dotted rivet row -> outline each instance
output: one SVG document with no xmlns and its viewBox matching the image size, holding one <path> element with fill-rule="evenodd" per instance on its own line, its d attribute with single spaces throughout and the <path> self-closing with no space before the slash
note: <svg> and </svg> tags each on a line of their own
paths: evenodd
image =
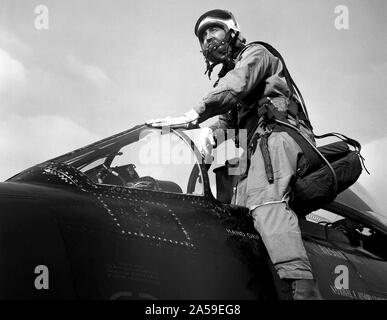
<svg viewBox="0 0 387 320">
<path fill-rule="evenodd" d="M 191 239 L 188 233 L 185 229 L 182 224 L 178 218 L 176 214 L 173 213 L 171 209 L 168 210 L 174 219 L 181 230 L 184 234 L 187 240 L 190 241 L 191 241 Z"/>
<path fill-rule="evenodd" d="M 152 191 L 147 192 L 146 190 L 140 190 L 122 187 L 115 187 L 108 190 L 100 190 L 105 195 L 111 197 L 111 192 L 120 193 L 121 195 L 120 199 L 128 200 L 124 195 L 130 195 L 136 197 L 137 194 L 142 196 L 147 195 L 151 197 L 156 197 L 160 195 Z M 175 194 L 163 193 L 162 196 L 163 199 L 178 199 L 184 201 L 207 208 L 212 207 L 204 198 L 193 199 L 189 195 L 179 194 Z M 165 206 L 165 204 L 158 203 L 158 205 L 162 205 Z M 104 185 L 101 187 L 105 189 Z"/>
<path fill-rule="evenodd" d="M 134 232 L 123 230 L 118 222 L 117 218 L 109 207 L 103 200 L 101 196 L 96 193 L 92 194 L 95 196 L 108 213 L 113 219 L 115 221 L 115 225 L 121 230 L 121 234 L 126 235 L 149 239 L 156 240 L 168 243 L 180 245 L 185 246 L 192 248 L 194 248 L 193 244 L 186 241 L 177 241 L 153 235 L 145 234 L 141 232 Z M 188 241 L 191 241 L 190 236 L 189 238 L 188 234 L 182 226 L 179 220 L 176 221 L 178 221 L 178 225 L 181 226 L 183 232 L 186 236 Z M 147 201 L 143 201 L 146 202 L 156 203 L 158 202 Z"/>
<path fill-rule="evenodd" d="M 76 176 L 67 171 L 67 166 L 60 164 L 52 163 L 54 164 L 44 166 L 43 169 L 43 175 L 52 175 L 57 177 L 70 185 L 74 185 L 80 188 L 80 189 L 85 192 L 89 192 L 84 188 L 84 184 L 95 189 L 95 186 L 92 184 L 86 179 L 81 180 L 83 177 L 80 175 Z"/>
<path fill-rule="evenodd" d="M 69 184 L 69 185 L 76 184 L 74 180 L 70 177 L 64 173 L 60 171 L 53 168 L 46 168 L 45 170 L 44 168 L 43 174 L 48 174 L 56 176 L 63 181 Z"/>
</svg>

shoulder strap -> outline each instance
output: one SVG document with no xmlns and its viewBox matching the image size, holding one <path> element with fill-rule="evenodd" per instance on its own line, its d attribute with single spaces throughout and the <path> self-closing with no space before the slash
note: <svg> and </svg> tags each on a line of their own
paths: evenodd
<svg viewBox="0 0 387 320">
<path fill-rule="evenodd" d="M 291 94 L 290 93 L 290 98 L 293 96 L 297 96 L 301 104 L 302 110 L 305 115 L 306 119 L 310 122 L 308 113 L 306 107 L 305 102 L 301 93 L 289 72 L 285 62 L 282 56 L 274 47 L 267 43 L 260 41 L 258 41 L 254 43 L 256 43 L 261 45 L 264 47 L 272 54 L 280 60 L 282 64 L 286 82 Z"/>
<path fill-rule="evenodd" d="M 240 54 L 244 52 L 246 49 L 252 45 L 257 44 L 262 46 L 269 51 L 269 52 L 280 60 L 283 66 L 283 70 L 285 78 L 290 93 L 289 97 L 290 101 L 293 97 L 297 97 L 300 105 L 301 105 L 301 110 L 300 110 L 303 114 L 303 118 L 305 118 L 307 126 L 309 126 L 312 131 L 313 129 L 310 123 L 309 116 L 306 107 L 305 102 L 301 93 L 290 74 L 287 67 L 285 62 L 281 54 L 271 45 L 265 42 L 259 41 L 253 41 L 244 47 Z"/>
</svg>

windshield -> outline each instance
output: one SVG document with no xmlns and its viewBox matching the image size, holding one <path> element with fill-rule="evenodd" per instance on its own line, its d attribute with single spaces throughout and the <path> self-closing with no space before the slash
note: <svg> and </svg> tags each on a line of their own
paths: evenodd
<svg viewBox="0 0 387 320">
<path fill-rule="evenodd" d="M 83 173 L 96 184 L 124 186 L 130 188 L 146 189 L 150 190 L 200 195 L 204 193 L 202 174 L 192 147 L 179 133 L 173 131 L 149 128 L 141 126 L 98 142 L 52 160 L 70 165 Z"/>
</svg>

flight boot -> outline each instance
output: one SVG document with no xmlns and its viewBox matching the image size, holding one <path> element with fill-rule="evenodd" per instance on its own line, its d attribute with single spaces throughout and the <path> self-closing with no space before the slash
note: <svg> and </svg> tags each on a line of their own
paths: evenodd
<svg viewBox="0 0 387 320">
<path fill-rule="evenodd" d="M 316 280 L 312 279 L 281 279 L 281 284 L 280 289 L 278 293 L 278 298 L 282 300 L 321 300 L 323 299 L 320 293 Z"/>
<path fill-rule="evenodd" d="M 323 299 L 320 293 L 316 280 L 312 279 L 292 279 L 291 284 L 292 288 L 293 300 L 321 300 Z"/>
</svg>

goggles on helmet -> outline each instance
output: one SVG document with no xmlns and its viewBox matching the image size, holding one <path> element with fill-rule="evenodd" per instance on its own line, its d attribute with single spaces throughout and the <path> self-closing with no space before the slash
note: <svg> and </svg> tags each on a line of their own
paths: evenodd
<svg viewBox="0 0 387 320">
<path fill-rule="evenodd" d="M 196 23 L 194 31 L 196 36 L 198 37 L 200 42 L 202 41 L 203 34 L 206 29 L 210 26 L 217 26 L 221 27 L 227 31 L 231 29 L 240 32 L 240 28 L 238 23 L 232 13 L 226 10 L 216 9 L 205 13 L 200 17 Z"/>
</svg>

